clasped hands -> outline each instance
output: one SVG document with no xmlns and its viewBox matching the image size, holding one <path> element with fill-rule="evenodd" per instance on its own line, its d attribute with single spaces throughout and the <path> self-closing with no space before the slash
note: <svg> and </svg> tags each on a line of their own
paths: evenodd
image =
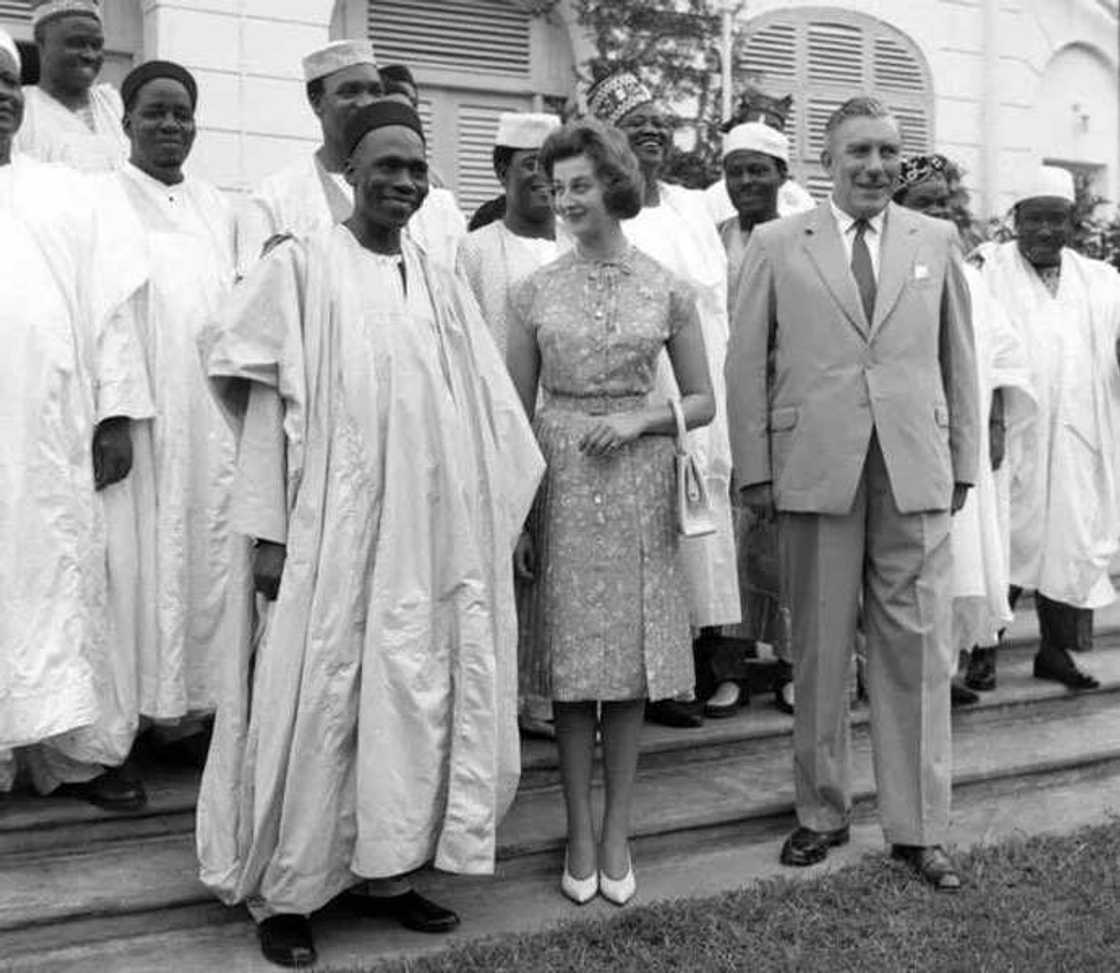
<svg viewBox="0 0 1120 973">
<path fill-rule="evenodd" d="M 596 419 L 580 439 L 578 447 L 585 455 L 602 457 L 608 456 L 624 446 L 634 441 L 644 434 L 647 426 L 646 420 L 638 411 L 604 416 Z"/>
</svg>

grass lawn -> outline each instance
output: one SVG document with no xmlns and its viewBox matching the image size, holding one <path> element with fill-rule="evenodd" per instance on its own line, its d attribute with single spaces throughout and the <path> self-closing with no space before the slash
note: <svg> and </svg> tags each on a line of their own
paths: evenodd
<svg viewBox="0 0 1120 973">
<path fill-rule="evenodd" d="M 923 971 L 1044 971 L 1048 973 L 1120 970 L 1120 820 L 1064 837 L 1034 837 L 981 848 L 960 856 L 965 888 L 956 895 L 936 894 L 917 883 L 902 865 L 876 858 L 816 880 L 793 882 L 784 879 L 704 900 L 684 900 L 623 909 L 611 920 L 571 923 L 550 932 L 497 938 L 420 959 L 385 963 L 372 968 L 379 973 L 687 973 L 695 971 Z"/>
</svg>

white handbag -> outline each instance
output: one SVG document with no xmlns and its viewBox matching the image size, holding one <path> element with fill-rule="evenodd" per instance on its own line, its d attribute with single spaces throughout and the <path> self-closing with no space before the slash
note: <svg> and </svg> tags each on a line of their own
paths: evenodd
<svg viewBox="0 0 1120 973">
<path fill-rule="evenodd" d="M 687 537 L 698 537 L 714 533 L 716 529 L 704 473 L 699 463 L 689 450 L 685 421 L 679 401 L 670 398 L 669 403 L 676 423 L 675 458 L 677 519 L 680 535 Z"/>
</svg>

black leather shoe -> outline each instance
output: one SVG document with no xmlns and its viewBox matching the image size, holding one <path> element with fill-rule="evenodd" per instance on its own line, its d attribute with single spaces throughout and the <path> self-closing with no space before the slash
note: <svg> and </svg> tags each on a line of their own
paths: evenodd
<svg viewBox="0 0 1120 973">
<path fill-rule="evenodd" d="M 383 917 L 395 919 L 404 927 L 414 931 L 426 933 L 446 933 L 456 928 L 460 923 L 460 918 L 456 913 L 424 897 L 413 889 L 400 895 L 389 897 L 379 897 L 349 892 L 342 896 L 344 903 L 357 914 L 367 917 Z"/>
<path fill-rule="evenodd" d="M 788 836 L 781 849 L 780 862 L 785 865 L 797 867 L 809 866 L 823 861 L 827 856 L 829 848 L 847 844 L 850 839 L 850 830 L 848 826 L 830 831 L 820 832 L 803 827 L 799 827 Z"/>
<path fill-rule="evenodd" d="M 141 781 L 133 778 L 121 768 L 108 768 L 103 774 L 87 782 L 66 784 L 59 788 L 55 793 L 80 798 L 106 810 L 123 812 L 142 809 L 147 803 L 147 796 Z"/>
<path fill-rule="evenodd" d="M 964 682 L 965 686 L 969 689 L 980 692 L 987 692 L 996 689 L 996 647 L 982 648 L 978 647 L 973 649 L 970 655 Z"/>
<path fill-rule="evenodd" d="M 686 701 L 670 699 L 647 702 L 645 717 L 648 721 L 662 725 L 677 728 L 697 728 L 703 725 L 702 710 L 702 704 L 697 701 Z"/>
<path fill-rule="evenodd" d="M 1077 668 L 1067 651 L 1060 649 L 1038 653 L 1034 659 L 1033 673 L 1035 678 L 1059 682 L 1072 690 L 1081 691 L 1099 688 L 1099 681 Z"/>
<path fill-rule="evenodd" d="M 915 846 L 894 844 L 891 849 L 891 858 L 906 862 L 920 878 L 939 892 L 958 892 L 961 887 L 961 881 L 952 860 L 941 846 Z"/>
<path fill-rule="evenodd" d="M 262 953 L 270 962 L 287 967 L 310 967 L 316 962 L 317 956 L 313 941 L 310 923 L 305 916 L 294 914 L 282 914 L 263 919 L 257 927 Z"/>
<path fill-rule="evenodd" d="M 951 703 L 952 707 L 966 706 L 976 704 L 980 698 L 979 694 L 968 688 L 954 681 L 950 683 L 951 695 Z"/>
</svg>

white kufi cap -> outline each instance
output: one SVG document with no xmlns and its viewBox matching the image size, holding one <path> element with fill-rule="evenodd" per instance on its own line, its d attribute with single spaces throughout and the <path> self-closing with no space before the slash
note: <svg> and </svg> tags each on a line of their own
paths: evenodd
<svg viewBox="0 0 1120 973">
<path fill-rule="evenodd" d="M 361 64 L 368 64 L 376 67 L 377 63 L 372 42 L 367 39 L 349 39 L 332 42 L 325 47 L 306 56 L 302 61 L 306 83 L 327 76 L 345 68 Z"/>
<path fill-rule="evenodd" d="M 561 125 L 560 119 L 555 115 L 544 113 L 525 113 L 507 112 L 500 115 L 499 122 L 494 145 L 518 150 L 539 149 L 547 136 Z"/>
<path fill-rule="evenodd" d="M 14 60 L 18 71 L 22 69 L 22 62 L 18 47 L 10 34 L 6 31 L 0 28 L 0 50 L 8 53 Z"/>
<path fill-rule="evenodd" d="M 1016 202 L 1038 198 L 1056 198 L 1065 200 L 1072 204 L 1076 202 L 1073 176 L 1069 170 L 1058 166 L 1042 165 L 1028 176 L 1023 187 L 1017 195 Z"/>
<path fill-rule="evenodd" d="M 99 23 L 102 19 L 98 0 L 44 0 L 32 10 L 32 24 L 36 26 L 46 21 L 60 17 L 72 15 L 82 15 L 94 17 Z"/>
<path fill-rule="evenodd" d="M 738 151 L 752 151 L 762 153 L 780 160 L 788 165 L 789 159 L 789 139 L 781 132 L 760 122 L 755 121 L 741 124 L 734 127 L 724 136 L 722 157 L 726 159 L 731 153 Z"/>
</svg>

